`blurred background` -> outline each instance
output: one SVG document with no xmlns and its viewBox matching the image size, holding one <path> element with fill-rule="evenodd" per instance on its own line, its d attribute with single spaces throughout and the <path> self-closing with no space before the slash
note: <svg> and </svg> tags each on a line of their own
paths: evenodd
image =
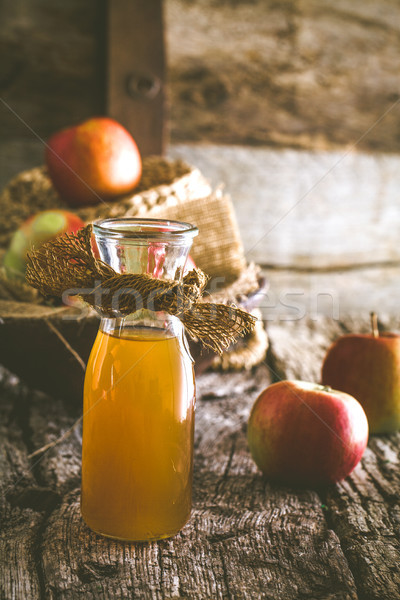
<svg viewBox="0 0 400 600">
<path fill-rule="evenodd" d="M 164 151 L 168 157 L 180 157 L 199 168 L 214 186 L 222 184 L 232 197 L 248 260 L 261 265 L 270 285 L 262 304 L 265 319 L 271 321 L 296 319 L 324 314 L 335 318 L 372 311 L 397 315 L 400 291 L 399 277 L 400 255 L 400 4 L 395 0 L 172 0 L 115 0 L 67 0 L 3 0 L 0 6 L 0 187 L 20 171 L 43 163 L 43 140 L 60 128 L 105 112 L 125 123 L 134 136 L 147 135 L 139 130 L 145 120 L 141 111 L 153 111 L 151 140 L 144 153 Z M 133 73 L 119 92 L 116 79 L 128 63 Z"/>
</svg>

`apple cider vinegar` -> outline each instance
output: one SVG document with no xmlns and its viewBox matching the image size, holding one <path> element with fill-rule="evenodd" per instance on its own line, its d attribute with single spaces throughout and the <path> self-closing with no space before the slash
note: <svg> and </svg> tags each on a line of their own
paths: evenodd
<svg viewBox="0 0 400 600">
<path fill-rule="evenodd" d="M 127 541 L 146 541 L 160 539 L 176 535 L 189 518 L 191 510 L 195 391 L 193 361 L 188 351 L 183 324 L 176 316 L 155 308 L 154 296 L 143 294 L 134 287 L 137 279 L 128 277 L 126 287 L 117 288 L 97 287 L 94 292 L 108 295 L 110 302 L 106 311 L 100 310 L 101 320 L 98 333 L 88 361 L 85 377 L 83 417 L 81 513 L 88 526 L 99 534 Z M 94 248 L 100 259 L 117 273 L 143 275 L 142 282 L 148 278 L 176 282 L 181 280 L 189 250 L 198 229 L 189 223 L 154 219 L 124 217 L 101 220 L 93 224 Z M 136 299 L 128 315 L 118 309 L 121 295 L 133 294 Z"/>
<path fill-rule="evenodd" d="M 183 343 L 183 336 L 156 327 L 128 328 L 121 330 L 99 331 L 88 362 L 84 391 L 82 467 L 82 516 L 91 529 L 104 535 L 130 541 L 160 539 L 176 534 L 189 518 L 191 507 L 192 468 L 195 392 L 192 361 Z"/>
</svg>

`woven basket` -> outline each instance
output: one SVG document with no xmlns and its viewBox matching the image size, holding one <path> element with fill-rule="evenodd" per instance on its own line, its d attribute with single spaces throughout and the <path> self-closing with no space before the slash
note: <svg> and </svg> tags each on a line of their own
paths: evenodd
<svg viewBox="0 0 400 600">
<path fill-rule="evenodd" d="M 140 183 L 133 194 L 121 197 L 117 202 L 100 204 L 96 206 L 75 210 L 67 206 L 61 199 L 52 185 L 45 167 L 38 167 L 21 173 L 11 180 L 0 195 L 0 248 L 7 248 L 13 232 L 30 216 L 42 210 L 57 208 L 65 208 L 78 214 L 84 221 L 89 222 L 101 218 L 123 216 L 137 216 L 145 214 L 158 205 L 171 204 L 181 201 L 204 198 L 211 193 L 210 185 L 197 168 L 192 167 L 180 160 L 169 161 L 160 157 L 148 157 L 143 160 L 143 170 Z"/>
<path fill-rule="evenodd" d="M 261 285 L 257 267 L 246 264 L 233 208 L 230 199 L 219 192 L 213 193 L 208 183 L 197 169 L 192 168 L 181 161 L 168 161 L 162 158 L 153 157 L 144 161 L 142 183 L 133 195 L 123 197 L 108 206 L 104 204 L 74 211 L 86 222 L 111 216 L 142 216 L 182 220 L 195 224 L 200 230 L 190 253 L 197 265 L 210 275 L 210 291 L 205 301 L 233 301 L 252 310 Z M 27 286 L 10 285 L 6 280 L 0 280 L 0 362 L 34 388 L 74 401 L 80 401 L 81 397 L 85 363 L 88 357 L 98 328 L 99 320 L 96 312 L 70 307 L 52 307 L 37 303 L 40 298 Z M 3 217 L 0 227 L 0 246 L 7 246 L 12 233 L 26 218 L 40 210 L 65 206 L 54 190 L 43 166 L 20 174 L 11 181 L 0 196 L 0 207 Z M 249 367 L 263 359 L 267 346 L 266 334 L 260 321 L 255 333 L 247 340 L 247 345 L 240 344 L 220 359 L 207 352 L 201 352 L 199 346 L 192 342 L 191 349 L 196 359 L 196 371 L 212 365 L 219 368 L 236 368 Z"/>
</svg>

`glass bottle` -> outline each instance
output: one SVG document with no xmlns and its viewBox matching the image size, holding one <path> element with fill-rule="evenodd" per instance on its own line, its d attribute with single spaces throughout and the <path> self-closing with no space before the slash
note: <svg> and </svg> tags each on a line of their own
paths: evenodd
<svg viewBox="0 0 400 600">
<path fill-rule="evenodd" d="M 132 541 L 162 539 L 176 534 L 189 518 L 191 507 L 195 391 L 193 362 L 188 350 L 183 327 L 179 319 L 163 312 L 154 312 L 144 307 L 126 317 L 103 318 L 87 365 L 84 388 L 81 513 L 87 525 L 96 532 L 109 537 Z M 121 273 L 148 273 L 157 278 L 180 280 L 192 241 L 199 231 L 190 224 L 163 220 L 120 218 L 100 221 L 92 226 L 100 258 Z"/>
</svg>

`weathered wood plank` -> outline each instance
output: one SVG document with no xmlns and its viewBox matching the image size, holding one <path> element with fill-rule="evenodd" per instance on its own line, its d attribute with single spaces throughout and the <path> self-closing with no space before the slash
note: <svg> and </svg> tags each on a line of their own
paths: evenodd
<svg viewBox="0 0 400 600">
<path fill-rule="evenodd" d="M 397 264 L 400 260 L 400 247 L 398 243 L 399 217 L 397 198 L 400 185 L 400 157 L 395 155 L 357 153 L 344 150 L 340 152 L 313 152 L 230 146 L 184 144 L 170 147 L 169 154 L 174 158 L 182 158 L 198 167 L 214 186 L 223 183 L 232 197 L 247 258 L 267 267 L 315 269 L 329 269 L 329 274 L 342 268 L 391 262 Z"/>
<path fill-rule="evenodd" d="M 387 266 L 378 264 L 345 270 L 338 269 L 316 270 L 297 270 L 294 264 L 292 270 L 263 268 L 263 275 L 270 285 L 265 296 L 261 300 L 260 308 L 267 323 L 285 326 L 288 321 L 297 321 L 307 318 L 312 321 L 325 316 L 334 321 L 348 321 L 349 317 L 363 316 L 366 320 L 371 311 L 376 312 L 379 316 L 384 313 L 393 317 L 393 328 L 400 331 L 398 292 L 398 280 L 399 266 Z"/>
<path fill-rule="evenodd" d="M 46 591 L 50 598 L 109 597 L 155 599 L 169 597 L 198 599 L 209 598 L 298 598 L 301 593 L 304 597 L 327 598 L 334 589 L 335 598 L 356 599 L 353 579 L 334 533 L 327 528 L 319 496 L 314 491 L 282 489 L 267 484 L 257 471 L 248 453 L 245 435 L 245 427 L 250 407 L 256 396 L 269 382 L 269 371 L 264 365 L 253 374 L 243 373 L 223 375 L 212 373 L 199 377 L 194 489 L 194 508 L 190 521 L 175 538 L 157 543 L 143 544 L 124 544 L 104 539 L 90 532 L 82 521 L 79 511 L 79 490 L 75 489 L 65 496 L 63 503 L 50 517 L 44 532 L 43 557 Z M 45 481 L 55 481 L 53 460 L 43 458 L 41 474 Z M 64 461 L 66 468 L 58 481 L 62 488 L 68 488 L 64 478 L 68 468 L 61 446 L 48 452 Z M 49 407 L 43 404 L 43 416 L 37 415 L 30 425 L 42 429 Z M 56 407 L 54 412 L 64 419 L 61 407 Z M 75 482 L 75 471 L 73 467 L 70 472 L 71 482 Z M 53 417 L 50 412 L 49 421 L 53 430 Z"/>
<path fill-rule="evenodd" d="M 141 0 L 109 0 L 108 5 L 107 40 L 108 51 L 106 93 L 107 114 L 114 118 L 127 128 L 133 135 L 143 156 L 155 154 L 160 155 L 164 153 L 166 127 L 165 118 L 165 76 L 164 31 L 161 0 L 153 0 L 149 2 Z"/>
<path fill-rule="evenodd" d="M 25 411 L 27 406 L 22 395 L 13 393 L 1 381 L 0 386 L 0 496 L 0 597 L 5 600 L 29 598 L 35 600 L 41 598 L 41 584 L 35 548 L 40 536 L 40 531 L 43 519 L 41 501 L 46 499 L 46 491 L 39 488 L 31 470 L 31 466 L 27 457 L 28 452 L 21 427 L 21 416 L 17 411 Z"/>
<path fill-rule="evenodd" d="M 198 424 L 200 432 L 200 440 L 197 449 L 202 461 L 199 475 L 203 483 L 201 489 L 204 504 L 210 508 L 214 505 L 224 526 L 221 531 L 216 530 L 215 535 L 232 563 L 228 568 L 228 597 L 261 598 L 291 598 L 306 597 L 325 598 L 333 589 L 337 598 L 351 598 L 355 596 L 353 580 L 342 555 L 337 537 L 327 528 L 318 494 L 311 490 L 302 490 L 278 487 L 267 483 L 257 470 L 249 454 L 245 435 L 246 423 L 251 406 L 260 391 L 268 385 L 270 378 L 262 366 L 254 374 L 245 376 L 246 387 L 240 381 L 232 382 L 232 375 L 206 375 L 201 385 L 207 384 L 207 390 L 215 385 L 222 396 L 218 402 L 213 401 L 199 413 Z M 224 392 L 221 383 L 224 379 L 234 388 Z M 243 589 L 243 584 L 250 575 L 255 580 Z M 208 483 L 204 487 L 204 477 Z"/>
<path fill-rule="evenodd" d="M 175 140 L 198 140 L 216 143 L 264 144 L 322 148 L 334 145 L 350 145 L 359 140 L 361 148 L 400 150 L 397 132 L 399 87 L 398 74 L 400 41 L 399 30 L 399 6 L 396 0 L 372 0 L 360 3 L 349 0 L 291 0 L 284 2 L 269 0 L 240 1 L 236 0 L 188 2 L 184 0 L 167 0 L 166 9 L 171 88 L 172 134 Z"/>
<path fill-rule="evenodd" d="M 44 163 L 44 148 L 43 143 L 36 139 L 8 139 L 2 138 L 0 141 L 0 191 L 4 188 L 10 179 L 17 175 L 21 171 L 38 166 Z"/>
<path fill-rule="evenodd" d="M 33 138 L 34 132 L 42 137 L 46 137 L 58 129 L 104 111 L 104 94 L 102 90 L 102 75 L 100 69 L 96 69 L 99 48 L 98 29 L 100 25 L 100 1 L 93 0 L 83 3 L 78 0 L 56 3 L 43 1 L 38 3 L 22 0 L 17 3 L 7 0 L 0 5 L 0 21 L 2 25 L 0 36 L 0 94 L 6 105 L 1 104 L 0 123 L 3 138 Z"/>
<path fill-rule="evenodd" d="M 399 537 L 400 497 L 399 455 L 400 434 L 389 436 L 371 437 L 368 448 L 359 467 L 349 478 L 328 492 L 326 502 L 328 517 L 341 542 L 342 547 L 355 578 L 359 596 L 373 600 L 384 598 L 396 598 L 400 596 L 400 541 Z"/>
<path fill-rule="evenodd" d="M 53 443 L 66 433 L 71 431 L 58 445 L 38 455 L 36 469 L 36 473 L 42 484 L 48 486 L 61 496 L 80 485 L 81 463 L 81 422 L 73 427 L 79 418 L 80 410 L 75 404 L 67 408 L 61 401 L 45 396 L 33 399 L 30 410 L 29 425 L 32 432 L 31 440 L 33 448 L 37 450 Z"/>
<path fill-rule="evenodd" d="M 400 497 L 400 478 L 398 466 L 400 459 L 400 434 L 389 436 L 371 436 L 368 447 L 361 462 L 347 479 L 339 484 L 328 488 L 323 497 L 327 521 L 338 536 L 342 548 L 354 577 L 359 598 L 371 600 L 400 597 L 400 543 L 399 539 Z M 287 378 L 319 381 L 323 357 L 328 346 L 338 336 L 351 331 L 369 331 L 368 319 L 347 319 L 344 323 L 324 318 L 312 322 L 304 320 L 290 323 L 285 328 L 271 325 L 268 329 L 270 338 L 270 361 L 273 379 Z M 383 316 L 380 320 L 380 328 L 391 331 L 398 327 L 398 319 Z"/>
</svg>

